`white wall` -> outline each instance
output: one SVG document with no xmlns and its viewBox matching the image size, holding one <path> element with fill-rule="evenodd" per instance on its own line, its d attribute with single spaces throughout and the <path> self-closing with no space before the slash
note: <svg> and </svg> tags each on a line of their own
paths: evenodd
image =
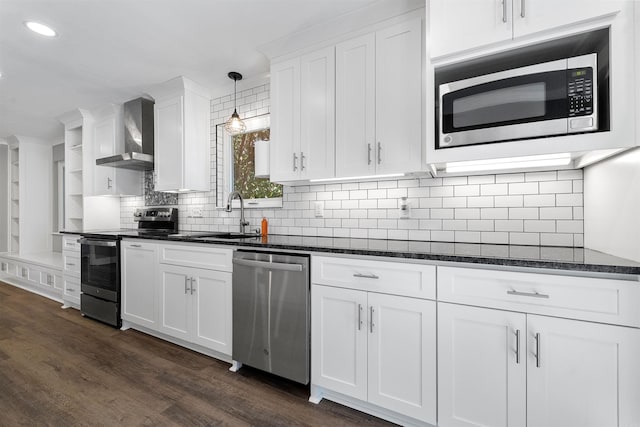
<svg viewBox="0 0 640 427">
<path fill-rule="evenodd" d="M 584 207 L 585 247 L 640 262 L 640 147 L 620 155 L 588 167 L 584 170 Z"/>
</svg>

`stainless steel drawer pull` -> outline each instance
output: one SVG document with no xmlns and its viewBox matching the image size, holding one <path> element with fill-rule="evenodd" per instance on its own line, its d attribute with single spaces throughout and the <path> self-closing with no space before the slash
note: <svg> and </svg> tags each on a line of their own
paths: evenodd
<svg viewBox="0 0 640 427">
<path fill-rule="evenodd" d="M 503 23 L 507 23 L 507 0 L 502 0 L 502 21 Z"/>
<path fill-rule="evenodd" d="M 66 263 L 66 266 L 71 267 L 71 266 L 75 266 L 75 264 L 73 263 Z"/>
<path fill-rule="evenodd" d="M 194 286 L 194 282 L 195 280 L 192 276 L 190 279 L 190 293 L 192 296 L 195 291 Z"/>
<path fill-rule="evenodd" d="M 374 279 L 379 279 L 379 276 L 378 276 L 374 274 L 367 274 L 355 273 L 354 272 L 353 277 L 361 278 Z"/>
<path fill-rule="evenodd" d="M 520 330 L 516 330 L 516 363 L 519 364 L 520 364 Z"/>
<path fill-rule="evenodd" d="M 67 291 L 70 292 L 75 292 L 75 289 L 71 288 L 67 288 Z"/>
<path fill-rule="evenodd" d="M 130 247 L 136 248 L 140 248 L 143 247 L 139 244 L 131 244 Z"/>
<path fill-rule="evenodd" d="M 358 304 L 358 330 L 361 330 L 362 322 L 361 318 L 362 312 L 362 305 L 360 304 Z"/>
<path fill-rule="evenodd" d="M 521 0 L 521 12 L 520 14 L 521 18 L 525 18 L 525 0 Z"/>
<path fill-rule="evenodd" d="M 272 270 L 278 270 L 298 272 L 302 271 L 303 267 L 301 264 L 292 264 L 269 262 L 253 260 L 239 259 L 234 259 L 233 264 L 251 267 L 260 267 Z"/>
<path fill-rule="evenodd" d="M 187 285 L 189 278 L 185 276 L 184 284 L 185 290 L 184 288 L 184 293 L 187 294 L 188 290 L 188 285 Z"/>
<path fill-rule="evenodd" d="M 540 344 L 541 339 L 540 337 L 540 333 L 536 333 L 535 336 L 535 347 L 536 351 L 535 355 L 536 361 L 536 366 L 538 369 L 541 365 L 541 361 Z"/>
<path fill-rule="evenodd" d="M 529 293 L 527 292 L 522 292 L 513 290 L 509 290 L 508 289 L 507 294 L 511 295 L 538 298 L 548 299 L 549 295 L 536 292 Z"/>
</svg>

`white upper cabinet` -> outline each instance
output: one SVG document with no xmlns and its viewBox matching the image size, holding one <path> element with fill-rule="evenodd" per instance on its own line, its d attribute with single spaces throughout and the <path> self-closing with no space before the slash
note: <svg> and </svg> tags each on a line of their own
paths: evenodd
<svg viewBox="0 0 640 427">
<path fill-rule="evenodd" d="M 293 181 L 320 178 L 329 178 L 334 176 L 335 128 L 335 58 L 334 47 L 333 46 L 282 62 L 277 62 L 271 65 L 271 129 L 272 135 L 271 154 L 271 181 Z"/>
<path fill-rule="evenodd" d="M 361 37 L 338 44 L 336 51 L 336 177 L 362 176 L 414 172 L 422 170 L 422 20 L 412 19 Z"/>
<path fill-rule="evenodd" d="M 109 111 L 101 115 L 96 113 L 93 130 L 94 134 L 94 155 L 95 159 L 111 156 L 124 152 L 124 144 L 122 112 L 122 106 L 108 107 Z M 93 161 L 94 172 L 93 176 L 94 182 L 93 195 L 97 196 L 102 195 L 142 195 L 142 172 L 128 169 L 97 165 Z"/>
<path fill-rule="evenodd" d="M 376 138 L 377 142 L 376 163 L 376 174 L 387 174 L 403 172 L 414 172 L 422 169 L 422 95 L 423 91 L 422 66 L 422 21 L 418 19 L 413 20 L 376 32 Z"/>
<path fill-rule="evenodd" d="M 154 133 L 155 191 L 210 191 L 210 98 L 209 91 L 186 78 L 178 77 L 153 88 L 148 92 L 155 98 L 154 113 Z"/>
<path fill-rule="evenodd" d="M 431 0 L 429 15 L 430 49 L 432 57 L 437 57 L 452 53 L 475 48 L 510 39 L 512 38 L 512 22 L 511 18 L 512 0 Z"/>
<path fill-rule="evenodd" d="M 367 35 L 338 44 L 336 48 L 336 171 L 338 177 L 371 175 L 375 174 L 375 33 Z"/>
<path fill-rule="evenodd" d="M 556 1 L 552 0 L 430 0 L 430 32 L 431 54 L 433 58 L 481 47 L 504 41 L 577 23 L 620 11 L 623 1 L 581 0 Z"/>
</svg>

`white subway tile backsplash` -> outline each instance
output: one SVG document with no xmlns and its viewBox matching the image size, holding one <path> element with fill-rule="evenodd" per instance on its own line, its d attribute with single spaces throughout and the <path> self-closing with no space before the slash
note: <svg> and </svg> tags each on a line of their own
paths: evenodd
<svg viewBox="0 0 640 427">
<path fill-rule="evenodd" d="M 583 170 L 559 170 L 555 171 L 479 175 L 465 177 L 405 178 L 353 183 L 331 183 L 284 187 L 283 205 L 281 209 L 250 209 L 245 212 L 251 228 L 259 227 L 262 216 L 270 219 L 270 231 L 274 234 L 311 235 L 329 237 L 366 237 L 374 239 L 397 239 L 428 240 L 465 243 L 477 242 L 503 244 L 569 246 L 581 247 L 584 243 Z M 198 205 L 203 207 L 203 218 L 189 218 L 181 212 L 180 227 L 185 230 L 236 230 L 240 212 L 227 213 L 215 207 L 216 191 L 208 193 L 179 194 L 178 207 L 185 211 L 188 206 Z M 216 143 L 216 125 L 223 123 L 233 111 L 233 95 L 228 95 L 211 101 L 212 186 L 221 194 L 224 171 L 218 167 L 217 155 L 222 156 L 222 146 Z M 268 113 L 270 108 L 270 87 L 265 84 L 241 92 L 238 96 L 238 108 L 245 117 Z M 144 197 L 121 198 L 121 221 L 123 227 L 135 227 L 132 217 L 134 209 L 144 206 Z M 399 219 L 398 203 L 401 197 L 408 197 L 411 208 L 410 219 Z M 323 218 L 315 218 L 314 204 L 319 200 L 323 205 Z M 469 250 L 473 252 L 475 247 L 470 245 Z"/>
<path fill-rule="evenodd" d="M 539 190 L 538 189 L 538 182 L 530 182 L 526 183 L 513 183 L 509 184 L 509 194 L 538 194 Z"/>
<path fill-rule="evenodd" d="M 540 219 L 557 219 L 555 220 L 564 219 L 573 219 L 573 211 L 571 207 L 539 207 L 540 213 Z"/>
<path fill-rule="evenodd" d="M 502 183 L 500 184 L 485 184 L 481 185 L 481 192 L 482 196 L 501 196 L 509 194 L 508 188 L 507 184 Z"/>
<path fill-rule="evenodd" d="M 550 182 L 543 182 L 539 183 L 539 194 L 545 194 L 554 193 L 552 194 L 561 193 L 572 193 L 573 189 L 573 181 L 552 181 Z"/>
</svg>

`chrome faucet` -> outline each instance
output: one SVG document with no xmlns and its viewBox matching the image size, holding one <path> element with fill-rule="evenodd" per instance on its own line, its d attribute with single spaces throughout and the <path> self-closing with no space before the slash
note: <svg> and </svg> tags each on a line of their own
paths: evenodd
<svg viewBox="0 0 640 427">
<path fill-rule="evenodd" d="M 226 209 L 227 212 L 232 212 L 232 203 L 233 199 L 238 198 L 240 202 L 240 233 L 245 233 L 245 227 L 249 225 L 249 221 L 245 221 L 244 210 L 244 203 L 243 198 L 237 190 L 229 194 Z"/>
</svg>

